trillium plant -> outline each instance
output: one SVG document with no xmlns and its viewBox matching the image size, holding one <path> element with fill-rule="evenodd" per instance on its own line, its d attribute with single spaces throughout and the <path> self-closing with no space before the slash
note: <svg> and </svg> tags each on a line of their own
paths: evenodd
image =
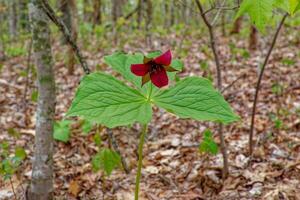
<svg viewBox="0 0 300 200">
<path fill-rule="evenodd" d="M 141 132 L 138 150 L 139 157 L 136 178 L 135 199 L 138 199 L 139 186 L 141 175 L 143 146 L 149 123 L 152 118 L 154 106 L 161 108 L 181 118 L 186 118 L 204 121 L 214 121 L 220 123 L 227 124 L 239 120 L 239 118 L 232 110 L 230 106 L 219 92 L 215 90 L 211 82 L 207 79 L 199 77 L 193 77 L 179 78 L 176 74 L 182 70 L 183 66 L 182 62 L 173 58 L 170 50 L 164 53 L 157 51 L 144 55 L 140 53 L 132 54 L 126 54 L 122 52 L 115 53 L 104 58 L 106 64 L 111 67 L 123 77 L 118 78 L 112 75 L 100 72 L 96 72 L 85 76 L 81 82 L 71 106 L 66 116 L 78 116 L 94 123 L 100 124 L 110 128 L 121 126 L 127 126 L 136 123 L 141 123 Z"/>
</svg>

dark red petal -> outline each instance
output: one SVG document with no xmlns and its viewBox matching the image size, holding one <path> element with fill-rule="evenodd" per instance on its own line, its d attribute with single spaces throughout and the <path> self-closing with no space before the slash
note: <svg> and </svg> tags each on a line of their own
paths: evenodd
<svg viewBox="0 0 300 200">
<path fill-rule="evenodd" d="M 152 83 L 159 88 L 163 87 L 167 85 L 168 85 L 168 77 L 165 69 L 163 68 L 159 68 L 159 69 L 151 73 L 150 76 Z"/>
<path fill-rule="evenodd" d="M 172 56 L 171 52 L 169 49 L 168 51 L 158 57 L 154 59 L 154 62 L 158 64 L 167 66 L 171 64 Z"/>
<path fill-rule="evenodd" d="M 131 67 L 131 72 L 137 76 L 143 76 L 147 74 L 149 72 L 150 66 L 145 64 L 132 64 Z"/>
</svg>

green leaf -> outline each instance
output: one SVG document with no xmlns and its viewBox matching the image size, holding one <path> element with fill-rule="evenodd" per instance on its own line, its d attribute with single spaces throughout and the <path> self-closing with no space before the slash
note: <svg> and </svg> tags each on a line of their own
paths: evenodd
<svg viewBox="0 0 300 200">
<path fill-rule="evenodd" d="M 38 91 L 36 90 L 34 90 L 31 95 L 31 99 L 33 102 L 37 102 L 38 98 Z"/>
<path fill-rule="evenodd" d="M 94 136 L 93 139 L 95 143 L 98 147 L 100 147 L 102 142 L 101 138 L 100 133 L 97 132 L 99 131 L 97 131 Z"/>
<path fill-rule="evenodd" d="M 171 64 L 169 65 L 178 71 L 176 72 L 167 72 L 169 79 L 170 80 L 175 80 L 177 82 L 180 80 L 178 76 L 176 76 L 178 72 L 182 71 L 183 67 L 183 62 L 177 59 L 173 59 Z"/>
<path fill-rule="evenodd" d="M 19 158 L 20 160 L 24 160 L 26 158 L 26 154 L 25 150 L 21 147 L 16 147 L 15 152 L 15 157 Z"/>
<path fill-rule="evenodd" d="M 143 54 L 140 53 L 131 55 L 130 56 L 122 52 L 117 52 L 111 55 L 107 56 L 104 57 L 104 59 L 105 63 L 112 67 L 113 69 L 119 73 L 127 80 L 132 82 L 137 88 L 141 88 L 141 77 L 136 76 L 131 72 L 130 68 L 131 64 L 136 64 L 143 63 L 143 58 L 144 58 Z"/>
<path fill-rule="evenodd" d="M 97 171 L 101 169 L 109 176 L 112 173 L 113 169 L 118 168 L 116 167 L 120 166 L 121 160 L 120 155 L 115 152 L 109 149 L 105 148 L 104 148 L 93 157 L 92 162 L 92 166 L 94 171 Z"/>
<path fill-rule="evenodd" d="M 2 149 L 6 151 L 10 150 L 9 149 L 9 143 L 6 141 L 2 141 L 4 142 L 0 143 L 0 151 Z"/>
<path fill-rule="evenodd" d="M 3 176 L 4 180 L 6 180 L 10 179 L 12 175 L 15 171 L 15 169 L 14 169 L 10 160 L 11 159 L 5 159 L 1 161 L 1 169 L 0 171 Z"/>
<path fill-rule="evenodd" d="M 272 16 L 273 6 L 274 0 L 245 0 L 241 3 L 240 8 L 236 16 L 236 19 L 245 13 L 248 13 L 250 17 L 253 24 L 262 32 L 264 32 L 265 28 L 266 25 L 271 18 Z"/>
<path fill-rule="evenodd" d="M 79 116 L 90 121 L 104 125 L 110 128 L 125 125 L 130 125 L 135 122 L 139 122 L 145 124 L 151 120 L 152 114 L 152 109 L 150 104 L 146 97 L 141 94 L 140 92 L 129 87 L 112 76 L 102 73 L 93 73 L 84 77 L 76 93 L 75 98 L 66 116 Z"/>
<path fill-rule="evenodd" d="M 214 155 L 216 155 L 218 152 L 218 146 L 214 140 L 213 135 L 210 130 L 206 130 L 202 133 L 204 134 L 203 140 L 200 144 L 199 147 L 199 151 L 202 153 L 210 153 Z"/>
<path fill-rule="evenodd" d="M 175 69 L 179 71 L 182 71 L 183 67 L 183 62 L 178 59 L 173 59 L 171 64 L 169 65 L 171 66 Z"/>
<path fill-rule="evenodd" d="M 63 121 L 55 122 L 54 125 L 54 139 L 64 142 L 65 142 L 65 143 L 69 141 L 70 133 L 70 127 L 71 121 L 69 120 L 61 120 Z"/>
<path fill-rule="evenodd" d="M 93 123 L 85 119 L 84 121 L 83 119 L 83 122 L 82 127 L 81 127 L 84 134 L 85 135 L 86 135 L 90 132 L 93 127 Z"/>
<path fill-rule="evenodd" d="M 144 55 L 140 53 L 132 54 L 126 54 L 122 52 L 117 52 L 113 54 L 108 56 L 104 56 L 105 63 L 112 67 L 113 69 L 119 73 L 127 80 L 133 83 L 142 93 L 142 94 L 147 95 L 151 89 L 153 94 L 154 93 L 158 90 L 155 86 L 152 90 L 150 87 L 151 83 L 150 82 L 146 84 L 142 87 L 142 78 L 135 75 L 131 72 L 130 67 L 133 64 L 139 64 L 143 63 L 144 57 Z M 179 71 L 181 71 L 183 67 L 183 63 L 177 59 L 173 59 L 171 65 L 173 67 Z M 146 55 L 146 57 L 151 58 L 157 57 L 157 56 L 161 55 L 161 51 L 154 51 Z M 168 72 L 168 76 L 170 80 L 174 80 L 177 72 Z"/>
<path fill-rule="evenodd" d="M 294 12 L 296 12 L 300 10 L 300 1 L 297 6 L 298 7 L 296 7 Z"/>
<path fill-rule="evenodd" d="M 145 56 L 148 58 L 154 58 L 159 56 L 163 53 L 162 52 L 158 50 L 156 51 L 150 52 Z"/>
<path fill-rule="evenodd" d="M 20 138 L 20 134 L 21 135 L 18 131 L 13 128 L 8 128 L 7 132 L 8 132 L 9 135 L 15 138 Z"/>
<path fill-rule="evenodd" d="M 293 15 L 300 7 L 300 1 L 298 0 L 275 0 L 274 6 L 275 5 L 277 7 L 282 9 L 287 12 L 291 15 Z"/>
<path fill-rule="evenodd" d="M 202 120 L 215 121 L 220 122 L 225 124 L 233 122 L 239 120 L 239 118 L 232 110 L 229 104 L 225 101 L 223 97 L 219 92 L 214 89 L 210 81 L 204 78 L 194 77 L 188 77 L 178 82 L 175 86 L 165 90 L 162 90 L 151 99 L 156 105 L 165 109 L 170 112 L 175 114 L 182 118 L 191 118 L 197 120 Z"/>
</svg>

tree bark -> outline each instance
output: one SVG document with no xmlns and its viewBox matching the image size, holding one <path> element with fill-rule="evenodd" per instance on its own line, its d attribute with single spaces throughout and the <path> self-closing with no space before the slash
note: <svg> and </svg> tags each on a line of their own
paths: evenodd
<svg viewBox="0 0 300 200">
<path fill-rule="evenodd" d="M 143 12 L 142 14 L 143 8 L 143 0 L 138 0 L 138 4 L 137 17 L 137 24 L 138 30 L 140 28 L 142 20 L 142 16 Z"/>
<path fill-rule="evenodd" d="M 0 62 L 5 60 L 6 56 L 5 55 L 5 42 L 4 37 L 3 33 L 4 35 L 4 30 L 3 23 L 0 23 Z M 3 14 L 3 10 L 5 9 L 0 9 L 0 21 L 4 21 L 5 19 Z"/>
<path fill-rule="evenodd" d="M 24 30 L 29 31 L 29 25 L 28 10 L 27 6 L 28 2 L 28 0 L 19 0 L 19 12 L 20 10 L 19 19 L 19 23 L 22 29 L 26 29 Z"/>
<path fill-rule="evenodd" d="M 8 1 L 9 3 L 9 32 L 12 39 L 15 39 L 17 35 L 17 29 L 18 17 L 17 8 L 17 4 L 16 0 L 10 0 Z"/>
<path fill-rule="evenodd" d="M 31 28 L 33 40 L 33 54 L 37 71 L 38 93 L 39 93 L 37 109 L 35 144 L 34 156 L 33 160 L 31 185 L 27 193 L 27 199 L 32 200 L 49 200 L 53 199 L 53 121 L 55 110 L 55 84 L 52 59 L 49 23 L 47 15 L 42 11 L 42 0 L 31 0 L 29 7 L 29 14 L 31 22 Z"/>
<path fill-rule="evenodd" d="M 84 0 L 83 5 L 83 20 L 86 22 L 90 22 L 92 21 L 91 10 L 90 12 L 91 8 L 91 4 L 90 0 Z"/>
<path fill-rule="evenodd" d="M 152 18 L 152 14 L 153 10 L 152 5 L 152 1 L 150 0 L 146 0 L 147 2 L 147 11 L 146 9 L 147 13 L 146 24 L 145 30 L 146 28 L 146 39 L 148 46 L 151 46 L 152 42 L 150 28 L 151 28 Z"/>
<path fill-rule="evenodd" d="M 76 42 L 77 38 L 77 9 L 75 0 L 60 0 L 59 3 L 59 8 L 62 13 L 63 13 L 62 18 L 62 20 L 69 30 L 70 31 L 72 40 Z M 74 66 L 76 62 L 76 60 L 75 56 L 71 47 L 68 47 L 67 54 L 67 62 L 68 74 L 71 75 L 73 74 L 74 70 Z M 67 44 L 67 42 L 64 37 L 63 35 L 62 38 L 63 44 Z"/>
<path fill-rule="evenodd" d="M 175 23 L 175 18 L 176 16 L 175 11 L 175 7 L 174 2 L 169 2 L 171 3 L 170 6 L 170 24 L 168 25 L 173 26 Z"/>
<path fill-rule="evenodd" d="M 118 19 L 118 18 L 122 16 L 122 2 L 123 4 L 122 0 L 112 0 L 113 6 L 112 4 L 113 8 L 112 6 L 112 12 L 113 22 L 116 23 Z"/>
<path fill-rule="evenodd" d="M 117 26 L 117 22 L 120 16 L 121 18 L 122 14 L 122 0 L 112 0 L 112 12 L 113 28 L 113 40 L 116 45 L 118 42 L 117 37 L 118 39 L 117 34 L 117 29 L 116 31 Z"/>
<path fill-rule="evenodd" d="M 98 25 L 102 23 L 102 19 L 101 4 L 101 0 L 93 0 L 93 8 L 94 6 L 93 15 L 93 23 L 94 25 Z"/>
<path fill-rule="evenodd" d="M 169 16 L 169 9 L 170 11 L 169 6 L 169 2 L 168 1 L 164 1 L 163 7 L 164 6 L 165 19 L 164 23 L 164 27 L 167 28 L 169 27 L 169 21 L 170 23 Z"/>
</svg>

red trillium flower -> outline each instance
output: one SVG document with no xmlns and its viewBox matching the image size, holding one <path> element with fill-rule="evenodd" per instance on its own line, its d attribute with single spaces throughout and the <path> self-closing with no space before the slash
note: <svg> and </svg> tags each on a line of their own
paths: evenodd
<svg viewBox="0 0 300 200">
<path fill-rule="evenodd" d="M 170 66 L 172 59 L 171 51 L 169 49 L 168 51 L 159 56 L 155 58 L 150 58 L 144 57 L 144 61 L 143 64 L 132 64 L 131 67 L 131 72 L 137 76 L 142 76 L 142 86 L 146 83 L 151 80 L 152 83 L 159 88 L 163 87 L 167 85 L 168 85 L 169 79 L 168 81 L 167 71 L 172 72 L 176 71 L 175 69 Z"/>
</svg>

